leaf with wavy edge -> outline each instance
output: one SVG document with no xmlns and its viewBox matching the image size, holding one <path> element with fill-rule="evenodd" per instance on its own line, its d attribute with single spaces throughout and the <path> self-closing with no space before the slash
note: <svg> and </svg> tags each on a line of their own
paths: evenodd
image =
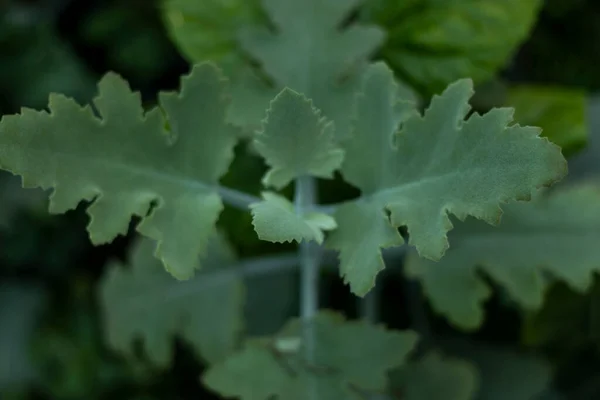
<svg viewBox="0 0 600 400">
<path fill-rule="evenodd" d="M 190 74 L 182 79 L 180 93 L 160 93 L 160 107 L 143 113 L 139 94 L 132 92 L 125 81 L 111 72 L 99 82 L 99 94 L 93 102 L 101 117 L 94 116 L 91 106 L 81 107 L 72 100 L 57 94 L 51 94 L 49 102 L 50 112 L 25 109 L 18 115 L 5 116 L 0 124 L 0 164 L 2 168 L 22 176 L 25 187 L 54 188 L 50 201 L 50 212 L 62 213 L 75 207 L 81 200 L 94 200 L 87 211 L 91 218 L 88 231 L 94 245 L 109 242 L 118 235 L 126 233 L 131 218 L 136 215 L 142 218 L 136 230 L 158 242 L 155 253 L 171 274 L 180 279 L 190 278 L 198 264 L 197 259 L 205 250 L 209 236 L 214 233 L 214 225 L 223 206 L 216 189 L 219 178 L 226 172 L 232 159 L 236 136 L 235 130 L 224 122 L 227 103 L 223 78 L 215 66 L 207 63 L 195 66 Z M 168 123 L 170 131 L 164 129 Z"/>
<path fill-rule="evenodd" d="M 109 344 L 115 349 L 127 354 L 134 354 L 133 345 L 136 339 L 142 338 L 145 350 L 150 360 L 161 366 L 168 366 L 171 361 L 174 349 L 173 336 L 180 335 L 208 362 L 220 361 L 234 350 L 243 326 L 244 312 L 244 285 L 240 274 L 219 275 L 215 272 L 234 268 L 236 259 L 232 249 L 220 234 L 211 238 L 208 252 L 203 259 L 203 270 L 193 278 L 185 282 L 178 281 L 164 271 L 160 262 L 152 256 L 152 242 L 146 239 L 139 241 L 131 252 L 130 268 L 126 268 L 118 263 L 111 265 L 103 277 L 99 289 L 106 337 Z"/>
<path fill-rule="evenodd" d="M 356 389 L 364 391 L 384 391 L 387 385 L 387 374 L 389 370 L 403 364 L 417 342 L 417 335 L 412 331 L 396 332 L 362 321 L 347 321 L 339 314 L 329 311 L 322 311 L 310 321 L 313 334 L 312 358 L 307 358 L 302 338 L 306 327 L 300 320 L 292 320 L 278 334 L 270 338 L 249 340 L 242 350 L 218 364 L 211 367 L 203 377 L 203 382 L 211 389 L 227 397 L 235 397 L 245 400 L 266 400 L 275 396 L 282 399 L 303 400 L 311 398 L 315 392 L 319 398 L 336 400 L 359 399 L 363 398 Z"/>
<path fill-rule="evenodd" d="M 585 184 L 557 190 L 547 195 L 540 194 L 530 203 L 513 204 L 506 206 L 501 225 L 494 228 L 476 221 L 461 224 L 450 235 L 451 248 L 440 262 L 436 263 L 410 255 L 405 269 L 409 275 L 420 280 L 435 310 L 443 314 L 454 324 L 464 329 L 476 329 L 483 320 L 483 302 L 490 296 L 490 289 L 476 273 L 477 266 L 494 280 L 507 289 L 508 294 L 522 306 L 528 309 L 538 309 L 542 305 L 545 291 L 549 283 L 543 276 L 543 271 L 549 271 L 554 278 L 564 281 L 576 291 L 583 292 L 589 288 L 593 280 L 593 273 L 600 270 L 600 207 L 600 186 Z"/>
<path fill-rule="evenodd" d="M 340 167 L 344 157 L 344 153 L 334 141 L 334 125 L 323 118 L 310 100 L 303 95 L 286 88 L 273 99 L 267 112 L 267 116 L 263 123 L 262 131 L 257 134 L 254 141 L 256 148 L 271 168 L 263 178 L 263 184 L 280 189 L 299 177 L 307 175 L 324 178 L 333 178 L 333 172 Z"/>
<path fill-rule="evenodd" d="M 299 242 L 303 240 L 309 241 L 313 240 L 320 244 L 324 241 L 324 235 L 323 231 L 335 229 L 337 226 L 335 220 L 330 216 L 326 214 L 315 212 L 309 212 L 304 215 L 300 215 L 295 212 L 294 206 L 289 200 L 282 196 L 270 192 L 266 192 L 262 194 L 264 201 L 257 203 L 251 205 L 254 226 L 259 238 L 263 240 L 274 242 L 290 242 L 294 241 Z"/>
<path fill-rule="evenodd" d="M 397 99 L 393 75 L 384 63 L 376 63 L 365 74 L 363 92 L 357 97 L 357 114 L 352 137 L 343 144 L 346 154 L 341 171 L 345 180 L 362 190 L 361 204 L 374 208 L 373 215 L 389 212 L 389 217 L 381 215 L 395 228 L 406 226 L 410 235 L 409 244 L 415 246 L 420 255 L 431 260 L 439 260 L 448 248 L 447 233 L 452 227 L 449 217 L 450 212 L 462 220 L 471 215 L 494 225 L 499 222 L 501 214 L 500 204 L 512 200 L 527 199 L 536 188 L 554 183 L 566 175 L 566 162 L 558 147 L 539 135 L 540 129 L 509 124 L 512 119 L 512 109 L 495 109 L 484 115 L 473 114 L 465 121 L 469 108 L 468 101 L 472 93 L 472 81 L 464 80 L 451 84 L 442 95 L 435 96 L 423 116 L 413 111 L 411 104 Z M 340 228 L 331 235 L 330 246 L 341 251 L 341 272 L 355 294 L 364 295 L 369 291 L 376 274 L 382 267 L 379 248 L 402 242 L 391 233 L 387 224 L 371 225 L 370 235 L 386 238 L 381 243 L 369 245 L 371 257 L 361 253 L 360 257 L 352 256 L 349 250 L 363 246 L 362 224 L 357 222 L 365 213 L 353 215 L 342 208 L 334 216 Z"/>
<path fill-rule="evenodd" d="M 353 23 L 346 27 L 339 28 L 353 11 L 359 7 L 364 0 L 262 0 L 263 7 L 274 26 L 274 31 L 263 25 L 242 30 L 239 39 L 242 47 L 253 58 L 259 62 L 266 73 L 280 89 L 286 87 L 303 94 L 312 101 L 327 119 L 334 121 L 337 137 L 344 137 L 348 135 L 352 106 L 360 75 L 370 56 L 383 41 L 384 35 L 382 30 L 374 26 L 362 26 Z"/>
</svg>

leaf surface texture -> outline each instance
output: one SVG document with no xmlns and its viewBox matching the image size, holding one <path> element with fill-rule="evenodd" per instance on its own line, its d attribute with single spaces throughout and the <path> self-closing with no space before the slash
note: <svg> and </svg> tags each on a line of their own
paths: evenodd
<svg viewBox="0 0 600 400">
<path fill-rule="evenodd" d="M 180 93 L 160 93 L 160 107 L 143 113 L 139 94 L 132 92 L 126 83 L 115 74 L 109 73 L 99 82 L 99 94 L 92 103 L 101 117 L 94 116 L 91 106 L 81 107 L 73 101 L 61 95 L 52 94 L 49 101 L 49 112 L 24 109 L 20 114 L 4 117 L 0 125 L 0 163 L 3 168 L 22 176 L 26 187 L 54 188 L 50 201 L 50 212 L 61 213 L 73 208 L 82 200 L 94 200 L 87 210 L 91 218 L 88 230 L 93 244 L 110 243 L 118 234 L 125 234 L 132 216 L 143 217 L 136 230 L 157 241 L 156 256 L 163 261 L 167 270 L 180 280 L 190 278 L 198 264 L 198 257 L 203 253 L 223 205 L 216 189 L 219 178 L 226 172 L 233 156 L 237 132 L 224 122 L 226 105 L 224 82 L 218 70 L 211 64 L 202 64 L 193 68 L 191 74 L 183 78 Z"/>
<path fill-rule="evenodd" d="M 476 272 L 478 267 L 495 281 L 505 288 L 510 296 L 519 304 L 528 309 L 538 309 L 542 305 L 546 289 L 551 281 L 542 275 L 547 271 L 556 279 L 562 280 L 579 293 L 585 291 L 592 285 L 594 271 L 600 271 L 600 216 L 597 205 L 600 199 L 600 188 L 591 184 L 580 184 L 566 188 L 557 189 L 549 194 L 539 194 L 532 202 L 511 204 L 505 207 L 501 225 L 494 227 L 473 220 L 459 226 L 450 234 L 452 246 L 442 260 L 436 263 L 411 255 L 407 261 L 406 270 L 409 275 L 419 279 L 434 308 L 459 327 L 473 329 L 479 326 L 483 319 L 482 303 L 490 296 L 490 289 Z"/>
<path fill-rule="evenodd" d="M 262 131 L 256 136 L 255 145 L 258 151 L 265 159 L 271 168 L 263 179 L 264 184 L 280 189 L 299 177 L 307 175 L 324 178 L 332 178 L 335 170 L 339 168 L 343 160 L 344 152 L 334 142 L 334 126 L 321 117 L 319 111 L 313 107 L 312 102 L 302 95 L 289 89 L 284 89 L 271 103 Z"/>
<path fill-rule="evenodd" d="M 463 221 L 469 215 L 494 225 L 499 222 L 501 214 L 500 204 L 511 200 L 528 199 L 536 188 L 549 185 L 561 179 L 566 173 L 566 161 L 558 147 L 539 135 L 539 129 L 512 125 L 512 109 L 494 109 L 484 115 L 474 114 L 464 120 L 470 109 L 468 101 L 472 93 L 472 81 L 463 80 L 450 85 L 442 95 L 435 96 L 423 115 L 413 112 L 411 103 L 397 99 L 392 73 L 383 63 L 375 63 L 366 73 L 362 92 L 357 98 L 357 114 L 351 138 L 344 142 L 345 157 L 341 171 L 344 179 L 362 190 L 362 198 L 341 207 L 334 216 L 339 226 L 332 234 L 329 245 L 341 251 L 341 272 L 355 294 L 364 295 L 370 290 L 376 273 L 383 268 L 379 248 L 401 243 L 401 238 L 380 220 L 388 220 L 393 229 L 406 225 L 410 242 L 422 257 L 438 261 L 449 247 L 446 234 L 452 227 L 449 217 L 450 212 Z M 354 250 L 362 247 L 373 252 L 370 256 Z M 365 221 L 369 224 L 369 235 L 364 235 Z M 381 243 L 372 243 L 368 237 L 378 237 Z M 350 207 L 360 209 L 360 213 L 349 212 Z"/>
</svg>

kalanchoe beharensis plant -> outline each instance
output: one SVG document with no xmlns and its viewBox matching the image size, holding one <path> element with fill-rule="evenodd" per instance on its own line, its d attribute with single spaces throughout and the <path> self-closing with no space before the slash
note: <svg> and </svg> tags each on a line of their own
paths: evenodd
<svg viewBox="0 0 600 400">
<path fill-rule="evenodd" d="M 98 83 L 99 95 L 84 108 L 60 94 L 51 94 L 48 111 L 22 110 L 21 114 L 4 117 L 0 125 L 0 166 L 23 177 L 23 186 L 51 189 L 49 212 L 62 213 L 90 200 L 88 233 L 93 244 L 104 244 L 127 232 L 131 219 L 138 216 L 137 230 L 142 237 L 130 257 L 131 268 L 112 265 L 100 284 L 107 340 L 112 347 L 131 354 L 134 340 L 141 336 L 148 359 L 163 367 L 172 360 L 172 335 L 183 336 L 210 366 L 202 381 L 220 395 L 248 400 L 277 399 L 358 399 L 390 390 L 389 372 L 402 366 L 403 375 L 436 367 L 444 361 L 433 352 L 413 365 L 406 360 L 419 341 L 414 331 L 390 331 L 367 320 L 350 321 L 335 312 L 318 310 L 318 277 L 324 247 L 338 251 L 340 275 L 356 296 L 364 296 L 374 287 L 376 275 L 385 268 L 385 250 L 407 244 L 411 248 L 405 272 L 421 281 L 434 308 L 460 328 L 475 329 L 482 323 L 482 304 L 491 290 L 474 272 L 479 265 L 519 303 L 528 308 L 540 306 L 546 282 L 538 266 L 582 291 L 589 285 L 591 272 L 600 266 L 600 252 L 593 243 L 600 217 L 596 208 L 597 188 L 582 186 L 547 193 L 541 189 L 562 180 L 568 169 L 560 148 L 541 136 L 538 128 L 515 125 L 511 108 L 496 108 L 482 115 L 471 112 L 472 80 L 459 79 L 433 98 L 423 113 L 385 62 L 372 59 L 384 41 L 385 31 L 361 18 L 348 19 L 360 4 L 355 0 L 265 0 L 261 6 L 265 16 L 251 15 L 239 38 L 240 49 L 259 66 L 259 74 L 240 57 L 219 61 L 229 77 L 212 61 L 195 64 L 177 93 L 160 93 L 157 106 L 143 111 L 140 97 L 117 74 L 109 73 Z M 244 278 L 296 266 L 301 272 L 301 314 L 270 337 L 244 338 Z M 216 223 L 225 206 L 250 211 L 257 237 L 268 242 L 297 242 L 298 253 L 239 260 Z M 260 199 L 219 183 L 234 159 L 234 145 L 245 140 L 268 165 Z M 326 207 L 319 204 L 316 181 L 331 179 L 337 172 L 361 194 Z M 551 226 L 580 234 L 559 238 Z M 293 200 L 280 192 L 291 184 L 294 188 Z M 452 214 L 460 220 L 453 231 Z"/>
</svg>

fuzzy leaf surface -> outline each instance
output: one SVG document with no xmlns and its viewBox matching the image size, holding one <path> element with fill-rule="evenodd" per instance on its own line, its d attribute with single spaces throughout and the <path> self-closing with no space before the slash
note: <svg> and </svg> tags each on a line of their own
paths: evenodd
<svg viewBox="0 0 600 400">
<path fill-rule="evenodd" d="M 235 397 L 245 400 L 266 400 L 271 398 L 300 400 L 313 398 L 338 400 L 363 398 L 353 388 L 369 391 L 377 391 L 386 389 L 388 371 L 403 364 L 407 356 L 417 342 L 416 334 L 412 332 L 395 332 L 363 322 L 345 321 L 343 317 L 332 312 L 322 311 L 312 320 L 313 341 L 313 355 L 308 360 L 302 338 L 305 326 L 298 320 L 291 321 L 278 334 L 271 338 L 250 340 L 241 351 L 209 369 L 203 378 L 204 383 L 213 390 L 227 397 Z"/>
<path fill-rule="evenodd" d="M 82 107 L 63 95 L 50 95 L 49 112 L 24 109 L 17 115 L 5 116 L 0 124 L 0 164 L 2 168 L 22 176 L 26 187 L 54 188 L 49 204 L 51 213 L 61 213 L 74 208 L 83 200 L 94 200 L 87 210 L 92 220 L 87 229 L 94 244 L 111 242 L 117 235 L 126 233 L 132 216 L 142 217 L 136 230 L 158 242 L 155 253 L 169 272 L 179 279 L 189 279 L 198 265 L 198 257 L 203 253 L 223 205 L 216 189 L 219 178 L 226 172 L 233 156 L 236 133 L 225 121 L 226 102 L 223 81 L 218 69 L 211 64 L 202 64 L 193 68 L 192 73 L 182 79 L 180 93 L 160 93 L 160 106 L 144 114 L 139 94 L 132 92 L 126 82 L 111 72 L 99 82 L 99 95 L 93 100 L 100 117 L 95 116 L 90 106 Z"/>
<path fill-rule="evenodd" d="M 526 309 L 537 309 L 541 307 L 546 289 L 550 281 L 543 276 L 544 271 L 548 272 L 556 279 L 563 281 L 576 291 L 581 292 L 588 290 L 592 284 L 594 271 L 600 271 L 600 213 L 598 209 L 600 198 L 600 188 L 591 184 L 585 184 L 558 190 L 546 195 L 540 194 L 531 202 L 506 205 L 501 225 L 494 227 L 472 220 L 460 225 L 451 234 L 452 247 L 440 262 L 433 262 L 411 255 L 407 261 L 406 272 L 411 276 L 419 279 L 434 309 L 445 316 L 456 325 L 465 329 L 473 329 L 479 326 L 483 319 L 483 302 L 490 296 L 490 289 L 477 273 L 477 267 L 502 286 L 515 301 Z"/>
<path fill-rule="evenodd" d="M 139 241 L 133 249 L 129 268 L 114 263 L 103 277 L 100 287 L 100 295 L 107 342 L 115 349 L 127 354 L 132 354 L 135 340 L 142 337 L 146 353 L 151 361 L 162 366 L 168 366 L 171 361 L 174 349 L 173 336 L 179 335 L 192 345 L 199 355 L 208 362 L 219 361 L 233 350 L 242 327 L 244 308 L 243 281 L 233 273 L 226 275 L 227 269 L 231 270 L 235 263 L 235 255 L 221 236 L 214 236 L 209 243 L 209 250 L 203 262 L 204 269 L 193 278 L 184 282 L 178 281 L 166 272 L 159 261 L 152 256 L 152 243 L 146 239 Z"/>
<path fill-rule="evenodd" d="M 433 351 L 428 353 L 419 360 L 410 362 L 392 373 L 391 378 L 391 391 L 394 398 L 405 400 L 441 399 L 448 400 L 473 400 L 479 385 L 478 373 L 475 367 L 467 361 L 452 357 L 444 357 L 438 352 Z"/>
<path fill-rule="evenodd" d="M 314 212 L 308 213 L 304 215 L 299 215 L 295 212 L 294 205 L 286 198 L 277 194 L 269 192 L 262 193 L 264 201 L 257 203 L 251 205 L 253 220 L 253 224 L 260 239 L 275 242 L 289 242 L 293 241 L 300 242 L 303 240 L 309 241 L 313 240 L 320 244 L 324 241 L 324 230 L 331 230 L 337 227 L 334 219 L 330 216 L 326 214 Z"/>
<path fill-rule="evenodd" d="M 336 137 L 343 137 L 348 135 L 350 123 L 350 112 L 354 99 L 354 94 L 360 81 L 359 77 L 371 55 L 383 41 L 384 32 L 375 26 L 362 26 L 354 23 L 340 29 L 340 26 L 362 2 L 361 0 L 262 0 L 263 7 L 275 30 L 274 32 L 265 25 L 259 25 L 243 30 L 239 37 L 241 46 L 249 55 L 260 63 L 265 73 L 273 80 L 274 86 L 280 89 L 288 87 L 310 98 L 328 120 L 335 121 Z M 266 103 L 262 109 L 268 108 Z"/>
<path fill-rule="evenodd" d="M 470 109 L 468 101 L 473 92 L 471 80 L 463 80 L 450 85 L 442 95 L 434 96 L 429 107 L 422 116 L 412 110 L 412 104 L 397 99 L 392 72 L 381 62 L 370 67 L 366 74 L 362 92 L 357 99 L 357 114 L 352 136 L 343 146 L 346 153 L 341 171 L 344 179 L 362 190 L 361 207 L 374 207 L 373 215 L 389 212 L 389 221 L 394 229 L 406 225 L 410 237 L 409 244 L 414 245 L 421 256 L 433 260 L 439 260 L 448 248 L 447 232 L 453 228 L 448 215 L 453 214 L 463 221 L 469 215 L 494 225 L 499 222 L 501 214 L 500 204 L 511 200 L 528 199 L 535 189 L 559 181 L 566 173 L 566 162 L 558 146 L 539 136 L 540 129 L 509 124 L 512 119 L 512 109 L 494 109 L 483 116 L 475 114 L 464 120 Z M 362 295 L 367 293 L 376 274 L 382 267 L 379 248 L 376 254 L 353 256 L 350 251 L 363 245 L 362 229 L 365 212 L 355 215 L 341 208 L 334 216 L 340 228 L 332 233 L 330 246 L 341 251 L 341 272 L 355 294 Z M 371 223 L 371 234 L 384 239 L 378 247 L 385 247 L 401 242 L 384 223 Z M 369 249 L 374 252 L 376 246 L 369 242 Z M 366 257 L 372 261 L 365 264 Z"/>
<path fill-rule="evenodd" d="M 401 76 L 414 85 L 429 93 L 436 93 L 458 79 L 470 77 L 479 83 L 491 78 L 503 67 L 526 38 L 537 20 L 537 15 L 542 4 L 542 0 L 456 0 L 452 1 L 422 0 L 371 0 L 366 2 L 363 11 L 363 20 L 384 27 L 389 34 L 382 51 L 382 57 Z"/>
<path fill-rule="evenodd" d="M 300 176 L 309 175 L 324 178 L 332 178 L 335 170 L 339 168 L 343 160 L 344 152 L 334 142 L 334 127 L 332 123 L 326 121 L 314 107 L 311 101 L 301 94 L 286 88 L 273 99 L 267 112 L 267 117 L 264 123 L 262 131 L 256 136 L 255 146 L 271 168 L 264 177 L 263 184 L 281 189 Z"/>
</svg>

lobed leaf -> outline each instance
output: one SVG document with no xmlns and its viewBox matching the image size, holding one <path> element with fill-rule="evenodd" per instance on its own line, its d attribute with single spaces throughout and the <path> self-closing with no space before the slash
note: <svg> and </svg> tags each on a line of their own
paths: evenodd
<svg viewBox="0 0 600 400">
<path fill-rule="evenodd" d="M 107 342 L 115 349 L 127 354 L 133 354 L 133 345 L 137 338 L 142 338 L 146 353 L 151 361 L 162 366 L 167 366 L 172 359 L 174 335 L 179 335 L 192 345 L 199 355 L 210 363 L 219 361 L 233 351 L 242 328 L 244 316 L 244 288 L 242 280 L 232 269 L 235 263 L 235 255 L 221 236 L 213 236 L 208 252 L 205 258 L 202 272 L 187 282 L 178 281 L 164 271 L 159 261 L 152 256 L 152 243 L 147 240 L 139 241 L 133 249 L 130 269 L 118 264 L 111 265 L 99 285 L 102 312 Z"/>
<path fill-rule="evenodd" d="M 360 74 L 363 70 L 370 56 L 383 40 L 384 34 L 378 27 L 350 24 L 340 30 L 340 26 L 362 2 L 362 0 L 263 0 L 262 5 L 275 29 L 270 29 L 266 24 L 249 27 L 240 31 L 239 40 L 242 47 L 253 59 L 259 62 L 263 70 L 271 79 L 278 90 L 288 87 L 314 101 L 314 105 L 323 112 L 324 117 L 334 122 L 337 136 L 343 137 L 348 135 L 350 121 L 348 110 L 352 108 L 355 92 L 358 87 Z M 258 90 L 255 102 L 264 97 L 262 91 Z M 263 115 L 257 115 L 255 119 L 260 119 Z M 249 105 L 252 98 L 247 96 Z M 267 104 L 263 104 L 263 110 L 267 108 Z"/>
<path fill-rule="evenodd" d="M 23 109 L 21 114 L 3 117 L 0 126 L 0 164 L 3 169 L 22 176 L 25 187 L 54 188 L 50 201 L 50 212 L 62 213 L 75 207 L 82 200 L 93 200 L 87 211 L 91 218 L 88 230 L 93 244 L 110 243 L 118 234 L 126 234 L 132 216 L 142 217 L 136 229 L 144 235 L 157 241 L 156 256 L 162 260 L 167 270 L 180 280 L 190 278 L 214 230 L 214 225 L 223 206 L 217 191 L 218 180 L 226 172 L 231 161 L 237 132 L 225 123 L 226 100 L 222 75 L 211 63 L 194 66 L 190 75 L 182 79 L 180 93 L 160 93 L 160 107 L 143 114 L 139 94 L 133 93 L 125 82 L 115 74 L 109 73 L 99 82 L 99 94 L 93 102 L 101 118 L 95 117 L 90 106 L 81 107 L 71 100 L 56 94 L 50 95 L 49 112 Z"/>
<path fill-rule="evenodd" d="M 262 132 L 257 134 L 254 142 L 257 150 L 271 167 L 263 179 L 264 184 L 278 189 L 282 188 L 298 177 L 309 175 L 324 178 L 332 178 L 335 170 L 339 168 L 343 160 L 344 152 L 334 142 L 334 133 L 333 124 L 321 117 L 319 111 L 313 107 L 312 101 L 300 94 L 286 88 L 273 99 L 267 112 L 267 117 L 264 122 Z"/>
<path fill-rule="evenodd" d="M 323 231 L 335 229 L 337 226 L 335 221 L 331 216 L 322 213 L 312 212 L 302 215 L 297 214 L 292 203 L 284 197 L 271 192 L 266 192 L 262 194 L 264 201 L 257 203 L 251 205 L 253 220 L 253 224 L 260 239 L 275 242 L 289 242 L 293 241 L 300 242 L 303 240 L 309 241 L 313 240 L 320 244 L 324 241 L 324 235 Z"/>
<path fill-rule="evenodd" d="M 548 272 L 556 279 L 563 281 L 578 292 L 587 291 L 593 282 L 593 273 L 600 270 L 600 250 L 597 245 L 600 239 L 600 216 L 597 205 L 600 198 L 600 188 L 590 183 L 556 191 L 546 195 L 540 194 L 530 203 L 509 205 L 505 207 L 502 223 L 496 228 L 474 221 L 459 225 L 451 235 L 450 240 L 453 246 L 439 263 L 421 259 L 413 254 L 407 259 L 406 270 L 407 274 L 420 280 L 434 309 L 446 316 L 452 323 L 464 329 L 473 329 L 479 326 L 483 319 L 483 302 L 490 296 L 490 289 L 476 273 L 478 267 L 507 290 L 508 294 L 522 306 L 528 309 L 538 309 L 542 305 L 546 289 L 550 282 L 544 277 L 543 272 Z"/>
<path fill-rule="evenodd" d="M 393 332 L 362 322 L 347 322 L 340 315 L 330 312 L 321 312 L 310 322 L 313 335 L 312 355 L 308 356 L 302 340 L 306 326 L 299 320 L 293 320 L 284 327 L 281 332 L 271 338 L 250 340 L 242 350 L 221 363 L 211 367 L 202 379 L 208 387 L 226 397 L 236 397 L 244 400 L 289 399 L 309 399 L 314 394 L 323 399 L 361 399 L 358 390 L 367 391 L 384 390 L 387 384 L 387 371 L 402 364 L 416 343 L 416 335 L 412 332 Z"/>
<path fill-rule="evenodd" d="M 561 179 L 567 172 L 566 162 L 558 147 L 539 135 L 539 129 L 508 124 L 512 121 L 512 109 L 495 109 L 484 115 L 473 114 L 464 122 L 469 109 L 468 101 L 472 93 L 472 83 L 466 79 L 453 84 L 440 96 L 435 96 L 422 117 L 414 111 L 411 104 L 397 99 L 392 72 L 383 64 L 377 62 L 365 74 L 363 92 L 357 97 L 357 115 L 352 137 L 343 144 L 346 154 L 341 171 L 344 178 L 362 191 L 362 197 L 349 206 L 341 207 L 335 215 L 339 229 L 333 232 L 329 245 L 341 251 L 341 272 L 355 294 L 364 295 L 371 289 L 376 273 L 383 268 L 379 248 L 401 243 L 401 238 L 392 232 L 387 223 L 378 222 L 369 224 L 369 236 L 379 238 L 379 243 L 365 242 L 363 221 L 369 213 L 390 223 L 393 229 L 406 225 L 410 237 L 409 244 L 414 245 L 421 256 L 436 261 L 443 256 L 448 247 L 447 232 L 453 228 L 448 214 L 452 213 L 462 220 L 470 215 L 494 225 L 499 222 L 501 214 L 500 204 L 511 200 L 528 199 L 536 188 L 549 185 Z M 351 213 L 347 207 L 362 208 L 361 213 Z M 362 248 L 360 253 L 352 249 Z"/>
</svg>

